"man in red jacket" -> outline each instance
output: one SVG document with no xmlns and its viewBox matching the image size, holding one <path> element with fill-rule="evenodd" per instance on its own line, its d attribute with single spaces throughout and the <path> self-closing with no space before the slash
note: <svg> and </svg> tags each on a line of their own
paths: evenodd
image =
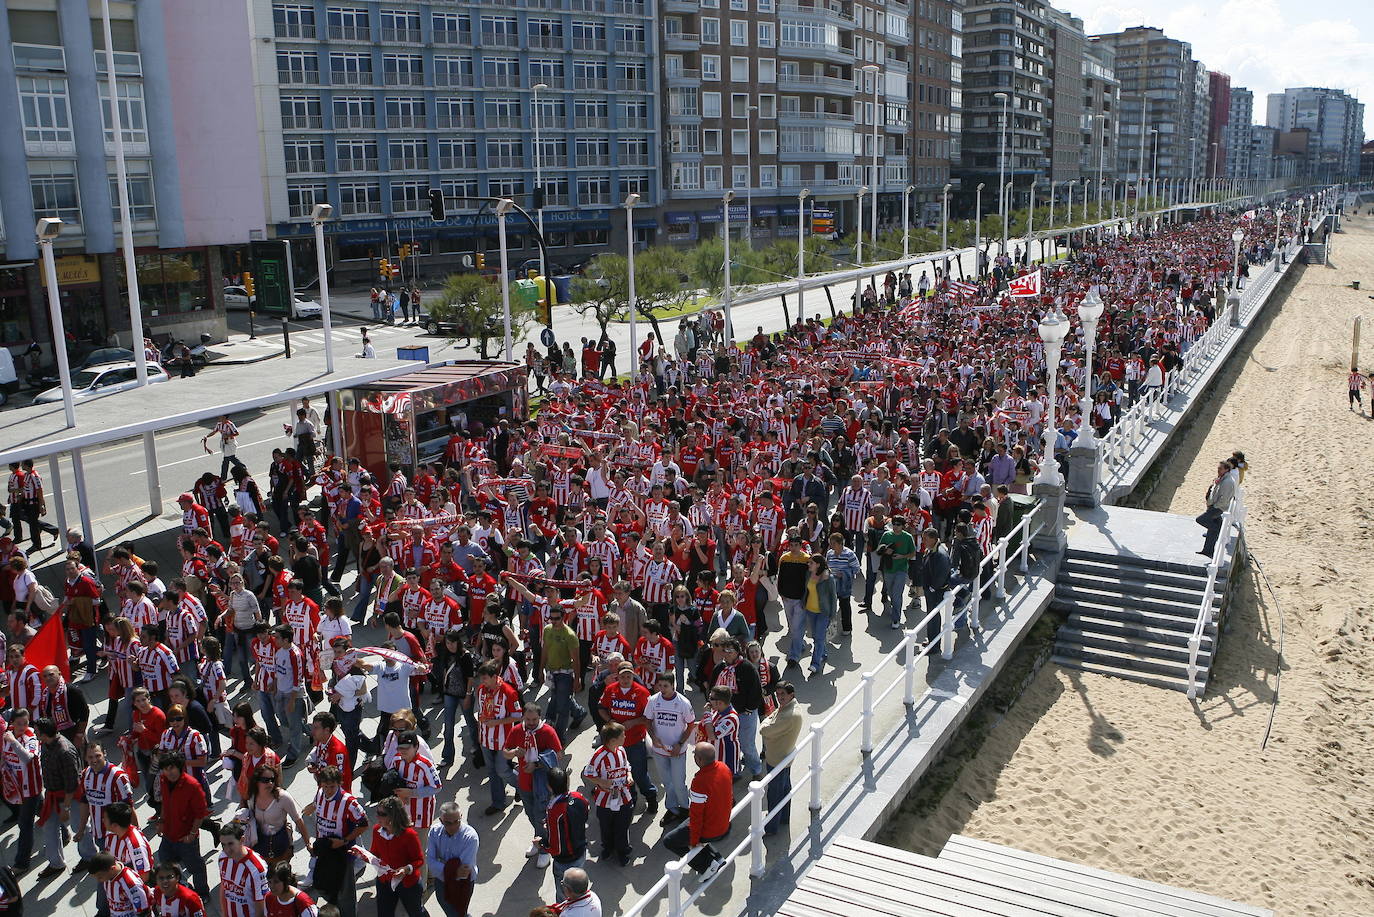
<svg viewBox="0 0 1374 917">
<path fill-rule="evenodd" d="M 733 775 L 730 768 L 718 760 L 715 744 L 702 742 L 695 745 L 694 756 L 698 768 L 690 787 L 689 818 L 662 836 L 664 846 L 680 858 L 700 844 L 708 845 L 688 864 L 700 875 L 702 884 L 709 882 L 725 863 L 721 854 L 710 845 L 725 838 L 730 832 L 730 816 L 733 805 Z"/>
<path fill-rule="evenodd" d="M 207 872 L 199 841 L 200 824 L 209 814 L 205 793 L 200 783 L 186 775 L 184 754 L 177 751 L 163 753 L 160 762 L 160 779 L 162 814 L 161 832 L 163 839 L 159 854 L 159 862 L 180 863 L 191 877 L 193 889 L 205 900 L 209 898 Z"/>
</svg>

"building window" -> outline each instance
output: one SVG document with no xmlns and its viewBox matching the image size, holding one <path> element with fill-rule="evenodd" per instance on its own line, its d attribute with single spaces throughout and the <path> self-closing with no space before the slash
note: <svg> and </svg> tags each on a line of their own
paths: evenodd
<svg viewBox="0 0 1374 917">
<path fill-rule="evenodd" d="M 612 189 L 609 177 L 597 176 L 584 176 L 577 179 L 578 204 L 584 206 L 589 205 L 608 204 L 612 203 Z"/>
<path fill-rule="evenodd" d="M 622 167 L 627 166 L 650 166 L 650 144 L 648 138 L 622 138 L 618 140 L 618 165 Z"/>
<path fill-rule="evenodd" d="M 470 18 L 465 14 L 433 12 L 432 17 L 432 25 L 435 43 L 471 45 L 472 35 Z"/>
<path fill-rule="evenodd" d="M 319 64 L 317 56 L 313 52 L 301 51 L 278 51 L 276 56 L 279 84 L 319 84 Z"/>
<path fill-rule="evenodd" d="M 484 104 L 484 113 L 485 127 L 489 129 L 496 128 L 519 128 L 524 126 L 521 103 L 519 99 L 511 98 L 488 98 Z"/>
<path fill-rule="evenodd" d="M 706 165 L 703 169 L 703 188 L 706 190 L 722 190 L 723 186 L 723 167 L 719 165 Z"/>
<path fill-rule="evenodd" d="M 423 128 L 427 125 L 424 98 L 387 98 L 385 102 L 387 128 L 392 129 Z"/>
<path fill-rule="evenodd" d="M 732 188 L 737 189 L 747 189 L 749 186 L 749 171 L 747 166 L 732 166 Z"/>
<path fill-rule="evenodd" d="M 776 46 L 776 39 L 775 24 L 770 22 L 758 22 L 756 26 L 757 42 L 757 46 L 762 47 L 771 48 Z"/>
<path fill-rule="evenodd" d="M 475 83 L 473 58 L 469 56 L 457 56 L 437 55 L 433 58 L 435 86 L 473 87 Z"/>
<path fill-rule="evenodd" d="M 429 210 L 428 195 L 428 186 L 427 182 L 411 181 L 398 181 L 394 180 L 390 182 L 391 190 L 391 212 L 395 214 L 422 211 Z"/>
<path fill-rule="evenodd" d="M 136 255 L 136 268 L 144 316 L 174 314 L 210 309 L 211 304 L 204 252 L 197 250 Z M 117 286 L 124 288 L 126 283 L 123 259 L 116 259 L 118 274 Z"/>
<path fill-rule="evenodd" d="M 564 48 L 564 34 L 562 21 L 558 19 L 532 19 L 527 22 L 528 43 L 530 48 L 541 49 L 555 49 L 560 50 Z"/>
<path fill-rule="evenodd" d="M 610 143 L 608 137 L 590 138 L 578 137 L 575 141 L 576 166 L 606 166 L 610 164 Z"/>
<path fill-rule="evenodd" d="M 761 94 L 758 98 L 758 118 L 769 120 L 775 119 L 777 115 L 776 104 L 776 96 L 769 94 Z"/>
<path fill-rule="evenodd" d="M 374 214 L 381 213 L 381 196 L 380 183 L 339 183 L 339 203 L 341 215 Z"/>
<path fill-rule="evenodd" d="M 579 21 L 574 20 L 571 25 L 572 47 L 574 51 L 607 51 L 606 29 L 604 23 Z"/>
<path fill-rule="evenodd" d="M 439 139 L 439 168 L 444 169 L 476 169 L 478 165 L 478 147 L 476 139 Z"/>
<path fill-rule="evenodd" d="M 701 39 L 704 44 L 720 44 L 720 22 L 718 18 L 703 17 L 700 21 L 701 23 Z"/>
<path fill-rule="evenodd" d="M 618 123 L 621 128 L 647 128 L 649 124 L 649 108 L 648 101 L 643 99 L 630 99 L 617 102 L 618 116 Z M 695 94 L 692 100 L 695 104 Z"/>
<path fill-rule="evenodd" d="M 447 203 L 455 209 L 471 209 L 477 206 L 475 200 L 480 194 L 478 183 L 477 179 L 447 179 L 441 182 L 440 187 Z"/>
<path fill-rule="evenodd" d="M 420 15 L 418 11 L 406 11 L 384 10 L 380 12 L 381 40 L 415 44 L 421 41 Z"/>
<path fill-rule="evenodd" d="M 701 166 L 700 162 L 672 162 L 671 167 L 671 188 L 676 191 L 699 190 L 701 185 Z"/>
<path fill-rule="evenodd" d="M 523 146 L 521 138 L 490 138 L 486 139 L 487 169 L 494 169 L 523 168 L 524 164 Z"/>
<path fill-rule="evenodd" d="M 323 125 L 321 100 L 317 97 L 281 96 L 280 107 L 283 130 L 293 130 L 321 129 Z M 103 101 L 106 94 L 102 93 Z"/>
<path fill-rule="evenodd" d="M 586 99 L 575 99 L 573 102 L 574 128 L 603 128 L 609 126 L 609 105 L 606 100 Z M 543 125 L 558 124 L 544 113 L 541 113 L 541 121 Z"/>
<path fill-rule="evenodd" d="M 706 154 L 716 155 L 720 154 L 722 150 L 721 143 L 721 131 L 717 129 L 708 129 L 702 131 L 702 152 Z"/>
<path fill-rule="evenodd" d="M 759 187 L 767 189 L 773 189 L 777 188 L 777 167 L 770 165 L 762 165 L 759 169 Z"/>
<path fill-rule="evenodd" d="M 371 129 L 377 126 L 374 100 L 370 97 L 345 97 L 335 96 L 332 103 L 335 129 Z"/>
<path fill-rule="evenodd" d="M 668 98 L 668 116 L 696 116 L 698 112 L 698 90 L 694 88 L 670 88 Z M 718 109 L 719 103 L 719 93 L 701 93 L 702 105 L 709 107 L 709 97 L 715 95 Z"/>
<path fill-rule="evenodd" d="M 513 48 L 519 46 L 519 40 L 516 17 L 512 17 L 483 15 L 480 19 L 480 26 L 481 32 L 480 39 L 482 47 L 500 47 Z"/>
<path fill-rule="evenodd" d="M 385 80 L 387 85 L 423 85 L 424 81 L 423 72 L 423 59 L 420 55 L 386 54 L 383 57 Z"/>
<path fill-rule="evenodd" d="M 475 110 L 475 101 L 470 98 L 437 98 L 436 103 L 436 109 L 435 128 L 473 128 L 477 126 Z"/>
<path fill-rule="evenodd" d="M 721 58 L 717 55 L 701 55 L 701 63 L 702 79 L 708 81 L 718 81 L 720 78 L 720 68 Z"/>
<path fill-rule="evenodd" d="M 750 133 L 748 130 L 736 129 L 731 131 L 731 154 L 737 156 L 744 156 L 750 148 Z"/>
<path fill-rule="evenodd" d="M 21 78 L 17 80 L 21 103 L 25 142 L 33 144 L 72 144 L 74 140 L 69 111 L 66 79 Z"/>
<path fill-rule="evenodd" d="M 757 61 L 758 75 L 758 83 L 775 83 L 777 79 L 776 66 L 776 59 L 772 58 L 759 58 Z"/>
<path fill-rule="evenodd" d="M 506 176 L 489 178 L 488 184 L 489 196 L 505 198 L 515 198 L 525 194 L 525 181 L 523 177 Z M 524 247 L 514 245 L 511 247 Z"/>
<path fill-rule="evenodd" d="M 669 149 L 672 154 L 696 154 L 701 152 L 700 141 L 700 135 L 697 128 L 693 126 L 674 126 L 669 128 Z"/>
<path fill-rule="evenodd" d="M 748 117 L 748 111 L 750 98 L 747 93 L 733 93 L 731 96 L 731 118 L 742 119 Z"/>
<path fill-rule="evenodd" d="M 327 201 L 327 187 L 323 184 L 292 184 L 287 185 L 288 196 L 289 216 L 293 218 L 301 218 L 311 216 L 314 206 Z"/>
<path fill-rule="evenodd" d="M 156 216 L 153 182 L 151 172 L 151 162 L 146 160 L 130 160 L 126 162 L 126 187 L 129 200 L 131 221 L 135 224 L 155 224 Z M 109 182 L 111 200 L 117 203 L 119 194 L 117 177 L 110 175 Z M 119 225 L 119 214 L 116 208 L 115 221 Z"/>
<path fill-rule="evenodd" d="M 399 169 L 409 171 L 429 170 L 428 147 L 427 141 L 422 138 L 389 139 L 388 147 L 389 169 L 393 171 Z"/>
<path fill-rule="evenodd" d="M 273 11 L 274 34 L 278 38 L 316 38 L 315 9 L 310 6 L 296 5 L 274 4 Z"/>
<path fill-rule="evenodd" d="M 624 175 L 619 180 L 619 193 L 622 199 L 631 193 L 639 193 L 642 199 L 641 204 L 651 191 L 651 182 L 648 175 Z"/>
<path fill-rule="evenodd" d="M 721 94 L 718 92 L 705 92 L 701 94 L 702 102 L 702 117 L 711 118 L 717 118 L 721 117 Z"/>
<path fill-rule="evenodd" d="M 485 57 L 482 63 L 482 74 L 483 86 L 487 88 L 517 88 L 520 84 L 520 64 L 518 58 L 492 57 Z"/>
<path fill-rule="evenodd" d="M 541 137 L 535 146 L 536 156 L 536 165 L 543 168 L 559 168 L 568 166 L 567 140 L 562 138 L 552 139 L 545 139 Z"/>
<path fill-rule="evenodd" d="M 573 67 L 574 89 L 583 90 L 603 90 L 608 88 L 608 69 L 605 61 L 582 61 L 574 60 Z"/>
<path fill-rule="evenodd" d="M 545 200 L 545 206 L 566 206 L 570 204 L 569 182 L 567 176 L 556 176 L 554 177 L 546 177 L 544 182 Z"/>
<path fill-rule="evenodd" d="M 610 244 L 610 231 L 606 229 L 580 229 L 573 232 L 572 237 L 574 246 L 605 246 Z"/>
<path fill-rule="evenodd" d="M 34 215 L 38 217 L 55 217 L 70 225 L 81 226 L 81 216 L 74 162 L 45 160 L 30 162 L 30 181 Z"/>
<path fill-rule="evenodd" d="M 730 77 L 732 81 L 741 82 L 748 82 L 750 74 L 750 61 L 748 57 L 730 57 Z"/>
<path fill-rule="evenodd" d="M 334 52 L 329 55 L 330 67 L 330 82 L 334 85 L 373 85 L 372 57 L 364 52 Z"/>
<path fill-rule="evenodd" d="M 287 174 L 325 172 L 325 156 L 323 140 L 303 140 L 301 141 L 287 141 L 283 143 L 286 170 Z"/>
<path fill-rule="evenodd" d="M 378 146 L 375 141 L 367 140 L 336 141 L 336 152 L 337 170 L 341 172 L 378 171 Z"/>
<path fill-rule="evenodd" d="M 328 37 L 332 39 L 351 41 L 370 41 L 371 37 L 369 15 L 365 8 L 328 8 L 327 13 Z"/>
<path fill-rule="evenodd" d="M 730 32 L 730 45 L 738 47 L 747 47 L 749 44 L 748 29 L 749 22 L 745 20 L 736 20 L 732 19 L 729 24 Z"/>
</svg>

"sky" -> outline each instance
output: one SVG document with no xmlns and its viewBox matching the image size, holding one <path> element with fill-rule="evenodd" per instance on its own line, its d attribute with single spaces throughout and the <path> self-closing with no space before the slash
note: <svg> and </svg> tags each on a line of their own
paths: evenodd
<svg viewBox="0 0 1374 917">
<path fill-rule="evenodd" d="M 1365 139 L 1374 138 L 1374 13 L 1368 0 L 1224 0 L 1219 4 L 1177 0 L 1060 0 L 1054 5 L 1082 18 L 1089 35 L 1142 25 L 1161 28 L 1169 37 L 1191 43 L 1194 57 L 1209 69 L 1230 74 L 1232 85 L 1249 88 L 1254 94 L 1254 123 L 1265 123 L 1268 94 L 1290 87 L 1309 86 L 1344 89 L 1365 104 Z"/>
</svg>

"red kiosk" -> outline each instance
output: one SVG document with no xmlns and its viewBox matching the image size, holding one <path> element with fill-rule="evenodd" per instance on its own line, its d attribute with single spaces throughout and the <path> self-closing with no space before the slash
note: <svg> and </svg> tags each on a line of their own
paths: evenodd
<svg viewBox="0 0 1374 917">
<path fill-rule="evenodd" d="M 527 366 L 500 361 L 462 360 L 423 369 L 359 388 L 339 391 L 345 458 L 358 458 L 368 470 L 383 474 L 390 464 L 400 464 L 410 473 L 418 464 L 442 459 L 449 438 L 480 423 L 487 430 L 502 418 L 520 424 L 528 415 Z"/>
</svg>

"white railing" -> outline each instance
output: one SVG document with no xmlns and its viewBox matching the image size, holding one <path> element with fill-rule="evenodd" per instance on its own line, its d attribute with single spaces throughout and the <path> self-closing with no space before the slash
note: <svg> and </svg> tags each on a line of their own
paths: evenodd
<svg viewBox="0 0 1374 917">
<path fill-rule="evenodd" d="M 1188 642 L 1189 652 L 1187 697 L 1196 698 L 1201 687 L 1198 683 L 1198 657 L 1203 637 L 1216 616 L 1214 601 L 1219 573 L 1230 541 L 1232 528 L 1236 528 L 1237 541 L 1243 537 L 1243 525 L 1246 512 L 1242 490 L 1238 488 L 1235 496 L 1224 513 L 1219 534 L 1207 566 L 1208 576 L 1194 628 Z M 1218 643 L 1214 639 L 1212 645 L 1212 659 L 1214 663 Z"/>
<path fill-rule="evenodd" d="M 748 853 L 751 877 L 760 878 L 765 872 L 764 827 L 771 811 L 764 808 L 768 784 L 797 760 L 807 761 L 806 770 L 776 806 L 784 806 L 806 788 L 813 818 L 822 818 L 822 779 L 826 764 L 841 751 L 852 750 L 851 736 L 860 732 L 859 750 L 865 757 L 874 750 L 877 707 L 901 687 L 903 704 L 909 711 L 932 692 L 929 687 L 919 698 L 916 693 L 916 662 L 938 648 L 944 660 L 953 658 L 958 614 L 967 613 L 965 626 L 970 632 L 981 629 L 979 602 L 973 601 L 967 583 L 947 591 L 942 602 L 913 627 L 904 631 L 902 641 L 862 675 L 861 683 L 830 707 L 824 718 L 812 724 L 790 754 L 760 780 L 751 781 L 745 796 L 732 807 L 730 823 L 747 813 L 749 821 L 748 835 L 724 856 L 723 868 Z M 1004 598 L 1006 577 L 1013 562 L 1022 574 L 1028 571 L 1030 543 L 1045 526 L 1040 514 L 1050 505 L 1041 501 L 989 552 L 980 565 L 976 591 L 979 601 L 987 594 L 997 598 Z M 665 867 L 665 874 L 621 917 L 636 917 L 666 896 L 667 917 L 682 917 L 714 880 L 703 882 L 685 896 L 682 882 L 685 869 L 702 848 L 697 846 Z M 925 628 L 934 619 L 940 620 L 940 638 L 927 644 L 924 639 Z M 856 705 L 860 715 L 827 741 L 827 731 L 853 714 Z"/>
</svg>

